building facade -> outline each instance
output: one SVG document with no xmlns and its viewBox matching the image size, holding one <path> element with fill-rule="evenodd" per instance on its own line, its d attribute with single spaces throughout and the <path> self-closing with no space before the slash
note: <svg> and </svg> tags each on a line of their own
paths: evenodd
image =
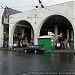
<svg viewBox="0 0 75 75">
<path fill-rule="evenodd" d="M 47 7 L 41 8 L 41 7 L 33 9 L 33 10 L 22 13 L 14 14 L 15 15 L 10 15 L 9 20 L 9 42 L 12 46 L 13 44 L 14 36 L 18 36 L 19 38 L 21 38 L 25 36 L 25 35 L 29 37 L 31 38 L 29 39 L 34 39 L 34 44 L 37 45 L 38 43 L 38 37 L 44 35 L 48 35 L 48 32 L 53 32 L 55 35 L 56 38 L 61 32 L 63 34 L 63 38 L 66 39 L 66 38 L 68 39 L 70 38 L 73 42 L 74 40 L 74 50 L 75 48 L 75 29 L 74 31 L 75 27 L 75 17 L 74 10 L 75 12 L 74 8 L 75 9 L 74 5 L 74 1 L 69 1 L 71 2 L 67 2 L 59 4 L 53 5 L 49 7 Z M 17 34 L 14 34 L 15 32 L 16 27 L 19 27 L 17 26 L 21 27 L 21 33 L 19 33 L 19 36 Z M 20 29 L 17 29 L 19 30 L 20 30 Z"/>
</svg>

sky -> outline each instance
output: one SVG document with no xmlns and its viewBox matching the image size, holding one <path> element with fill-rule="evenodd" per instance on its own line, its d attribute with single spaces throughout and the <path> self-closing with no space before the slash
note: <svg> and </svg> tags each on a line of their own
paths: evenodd
<svg viewBox="0 0 75 75">
<path fill-rule="evenodd" d="M 31 10 L 35 8 L 35 6 L 39 6 L 39 4 L 38 0 L 0 0 L 0 18 L 2 15 L 5 7 L 8 6 L 10 8 L 12 8 L 23 12 L 26 11 Z M 74 1 L 72 0 L 39 0 L 43 2 L 41 3 L 45 6 L 48 6 L 57 4 L 66 2 L 70 1 Z M 2 6 L 2 7 L 1 8 L 1 6 Z"/>
</svg>

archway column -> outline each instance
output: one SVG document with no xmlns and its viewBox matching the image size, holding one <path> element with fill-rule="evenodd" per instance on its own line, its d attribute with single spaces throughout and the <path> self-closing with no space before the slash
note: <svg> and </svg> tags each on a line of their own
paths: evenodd
<svg viewBox="0 0 75 75">
<path fill-rule="evenodd" d="M 9 27 L 9 43 L 11 46 L 12 48 L 13 44 L 13 35 L 11 30 L 10 29 Z"/>
<path fill-rule="evenodd" d="M 34 45 L 38 45 L 38 40 L 39 34 L 37 29 L 35 29 L 34 32 Z"/>
<path fill-rule="evenodd" d="M 75 51 L 75 30 L 74 31 L 74 53 Z M 73 27 L 75 28 L 75 26 Z"/>
<path fill-rule="evenodd" d="M 72 37 L 74 37 L 73 32 L 73 30 L 71 30 L 71 40 L 75 39 Z"/>
<path fill-rule="evenodd" d="M 56 39 L 58 35 L 58 27 L 59 26 L 55 25 L 55 35 Z"/>
<path fill-rule="evenodd" d="M 67 29 L 67 39 L 69 39 L 69 29 Z"/>
<path fill-rule="evenodd" d="M 13 44 L 13 33 L 14 29 L 13 28 L 14 24 L 9 24 L 9 43 L 12 48 Z"/>
<path fill-rule="evenodd" d="M 0 19 L 0 47 L 3 47 L 3 28 L 4 30 L 2 23 Z"/>
<path fill-rule="evenodd" d="M 74 20 L 73 30 L 74 32 L 74 53 L 75 51 L 75 18 Z M 74 15 L 74 17 L 75 17 L 75 16 Z"/>
<path fill-rule="evenodd" d="M 33 29 L 31 27 L 31 37 L 33 40 L 34 34 Z"/>
<path fill-rule="evenodd" d="M 22 39 L 24 36 L 24 29 L 22 29 Z"/>
</svg>

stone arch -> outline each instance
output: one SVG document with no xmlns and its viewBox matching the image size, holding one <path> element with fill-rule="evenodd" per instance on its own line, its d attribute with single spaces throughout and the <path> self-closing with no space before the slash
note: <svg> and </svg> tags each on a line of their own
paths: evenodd
<svg viewBox="0 0 75 75">
<path fill-rule="evenodd" d="M 12 28 L 12 32 L 14 32 L 14 30 L 19 22 L 24 21 L 28 22 L 31 26 L 33 29 L 34 31 L 34 27 L 33 26 L 29 21 L 25 20 L 20 20 L 16 22 L 15 22 Z"/>
<path fill-rule="evenodd" d="M 9 44 L 10 42 L 12 46 L 13 42 L 13 35 L 16 27 L 20 25 L 22 24 L 20 23 L 24 24 L 28 24 L 25 26 L 30 26 L 31 29 L 32 27 L 32 32 L 33 34 L 30 36 L 33 36 L 34 34 L 34 30 L 33 26 L 31 25 L 29 21 L 25 20 L 21 20 L 13 24 L 9 24 L 13 26 L 9 26 L 12 28 L 9 28 Z M 23 24 L 23 26 L 24 26 L 24 25 Z M 31 38 L 32 38 L 33 37 L 31 37 Z"/>
<path fill-rule="evenodd" d="M 61 15 L 55 14 L 53 15 L 51 15 L 41 21 L 43 22 L 39 23 L 41 24 L 39 27 L 39 37 L 40 35 L 40 31 L 42 27 L 48 19 L 50 19 L 56 16 L 58 16 L 59 19 L 60 17 L 64 19 L 63 22 L 65 19 L 65 24 L 66 22 L 69 23 L 65 26 L 68 27 L 68 25 L 72 27 L 73 31 L 73 40 L 74 38 L 74 27 L 71 21 L 66 17 Z M 68 36 L 68 35 L 67 34 L 67 36 Z"/>
<path fill-rule="evenodd" d="M 39 28 L 38 26 L 39 30 L 39 34 L 40 32 L 41 28 L 45 22 L 48 18 L 56 15 L 63 17 L 66 19 L 67 19 L 67 22 L 68 20 L 71 24 L 74 32 L 74 27 L 72 22 L 66 17 L 62 15 L 56 14 L 52 14 L 52 15 L 45 17 L 47 18 L 42 19 L 42 21 L 40 23 Z M 40 36 L 41 35 L 39 35 L 39 36 Z"/>
</svg>

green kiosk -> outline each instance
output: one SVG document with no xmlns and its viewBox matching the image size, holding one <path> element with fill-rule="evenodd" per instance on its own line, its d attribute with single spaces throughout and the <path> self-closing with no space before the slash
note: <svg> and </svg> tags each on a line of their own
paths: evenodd
<svg viewBox="0 0 75 75">
<path fill-rule="evenodd" d="M 51 50 L 54 50 L 55 48 L 54 44 L 55 40 L 55 37 L 53 36 L 48 35 L 46 36 L 40 36 L 38 39 L 38 41 L 39 45 L 43 45 L 43 46 L 46 50 L 45 51 L 47 52 Z"/>
</svg>

